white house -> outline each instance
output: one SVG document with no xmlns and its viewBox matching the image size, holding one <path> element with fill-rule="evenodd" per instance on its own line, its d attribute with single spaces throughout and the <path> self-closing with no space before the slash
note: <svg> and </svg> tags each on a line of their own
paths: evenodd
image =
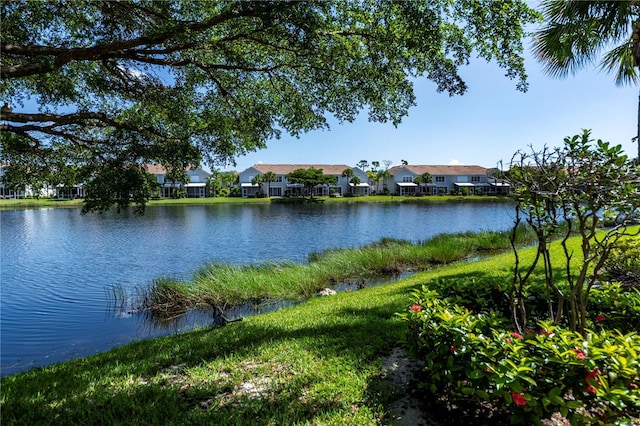
<svg viewBox="0 0 640 426">
<path fill-rule="evenodd" d="M 276 197 L 301 194 L 303 190 L 302 185 L 289 182 L 286 178 L 287 174 L 299 169 L 306 169 L 313 168 L 322 170 L 324 175 L 331 175 L 337 177 L 337 185 L 319 185 L 313 189 L 313 196 L 344 195 L 348 194 L 369 195 L 369 188 L 367 173 L 358 168 L 345 165 L 311 164 L 256 164 L 239 173 L 239 179 L 242 197 L 248 197 L 255 196 L 260 193 Z M 257 175 L 264 175 L 269 172 L 274 173 L 275 181 L 258 184 L 252 183 Z M 349 178 L 342 177 L 343 171 L 350 168 L 361 183 L 356 184 L 352 183 Z"/>
<path fill-rule="evenodd" d="M 189 198 L 202 198 L 208 196 L 209 192 L 206 186 L 207 180 L 211 174 L 198 167 L 192 167 L 186 170 L 189 179 L 189 183 L 175 182 L 166 178 L 167 171 L 162 165 L 146 165 L 147 172 L 154 175 L 160 185 L 160 196 L 163 198 L 169 198 L 177 196 L 181 192 Z"/>
<path fill-rule="evenodd" d="M 6 164 L 0 164 L 0 198 L 5 199 L 15 199 L 27 197 L 50 197 L 56 194 L 55 188 L 46 183 L 40 188 L 29 185 L 26 185 L 16 190 L 11 188 L 6 185 L 3 178 L 5 173 Z"/>
<path fill-rule="evenodd" d="M 81 182 L 80 184 L 67 185 L 59 184 L 55 187 L 55 194 L 56 198 L 61 199 L 66 199 L 85 198 L 85 190 L 84 186 Z"/>
<path fill-rule="evenodd" d="M 393 179 L 393 185 L 392 192 L 397 195 L 442 195 L 452 193 L 476 195 L 487 194 L 495 194 L 499 189 L 504 190 L 504 184 L 489 176 L 489 172 L 495 170 L 475 165 L 403 165 L 392 167 L 389 171 Z M 432 182 L 427 183 L 415 183 L 416 178 L 426 173 L 430 174 Z"/>
<path fill-rule="evenodd" d="M 5 165 L 0 163 L 0 198 L 5 199 L 10 199 L 19 198 L 25 195 L 25 191 L 15 191 L 5 185 L 3 177 L 4 177 L 4 171 Z"/>
</svg>

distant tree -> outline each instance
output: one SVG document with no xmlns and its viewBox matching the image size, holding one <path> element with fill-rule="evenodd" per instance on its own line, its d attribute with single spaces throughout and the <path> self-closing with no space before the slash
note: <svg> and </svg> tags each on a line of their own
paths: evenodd
<svg viewBox="0 0 640 426">
<path fill-rule="evenodd" d="M 472 55 L 496 61 L 509 78 L 516 78 L 518 90 L 526 90 L 522 40 L 525 27 L 538 17 L 525 0 L 485 1 L 270 1 L 170 0 L 90 1 L 61 0 L 57 1 L 4 1 L 0 3 L 2 22 L 0 84 L 3 106 L 0 112 L 0 162 L 26 166 L 31 183 L 42 179 L 55 164 L 73 164 L 82 169 L 83 176 L 107 186 L 109 191 L 97 191 L 97 185 L 88 185 L 85 211 L 101 211 L 130 201 L 145 206 L 144 163 L 157 163 L 169 168 L 182 169 L 206 161 L 210 167 L 232 164 L 238 156 L 266 147 L 267 142 L 287 133 L 296 137 L 310 130 L 328 128 L 328 118 L 334 116 L 339 122 L 352 121 L 366 108 L 370 121 L 399 124 L 415 103 L 414 80 L 423 77 L 434 82 L 438 91 L 461 96 L 468 88 L 458 73 Z"/>
<path fill-rule="evenodd" d="M 383 181 L 383 192 L 387 193 L 388 189 L 388 179 L 390 179 L 391 175 L 389 170 L 387 169 L 383 169 L 385 170 L 378 170 L 378 179 Z"/>
<path fill-rule="evenodd" d="M 499 184 L 505 183 L 506 180 L 508 180 L 508 172 L 502 171 L 502 160 L 497 164 L 501 168 L 487 169 L 487 177 L 493 180 L 494 184 L 494 192 L 496 196 L 498 193 Z"/>
<path fill-rule="evenodd" d="M 235 171 L 225 171 L 219 173 L 219 177 L 220 181 L 222 187 L 226 189 L 227 194 L 229 194 L 231 189 L 239 182 L 239 174 Z"/>
<path fill-rule="evenodd" d="M 375 173 L 380 166 L 380 162 L 378 161 L 372 161 L 371 164 L 371 170 Z"/>
<path fill-rule="evenodd" d="M 403 159 L 402 158 L 401 163 L 404 167 L 405 166 L 408 165 L 408 161 Z"/>
<path fill-rule="evenodd" d="M 268 185 L 268 189 L 267 196 L 269 196 L 271 195 L 270 190 L 270 184 L 271 182 L 275 182 L 277 180 L 277 176 L 274 172 L 270 171 L 269 171 L 264 174 L 264 180 Z"/>
<path fill-rule="evenodd" d="M 381 177 L 383 181 L 383 190 L 385 193 L 388 192 L 388 179 L 390 179 L 391 175 L 389 171 L 390 166 L 392 165 L 392 161 L 390 160 L 383 160 L 383 165 L 384 163 L 385 168 L 381 173 Z"/>
<path fill-rule="evenodd" d="M 258 192 L 259 194 L 262 193 L 262 189 L 261 186 L 265 181 L 264 175 L 262 174 L 258 174 L 254 176 L 251 181 L 252 185 L 257 185 L 259 188 Z"/>
<path fill-rule="evenodd" d="M 207 178 L 206 185 L 209 189 L 212 197 L 216 197 L 217 193 L 220 188 L 220 183 L 218 177 L 218 176 L 220 172 L 218 169 L 214 168 L 211 173 L 209 177 Z"/>
<path fill-rule="evenodd" d="M 594 63 L 602 51 L 606 51 L 600 65 L 600 69 L 615 73 L 615 81 L 616 85 L 638 84 L 638 72 L 637 68 L 640 64 L 640 5 L 634 1 L 545 0 L 540 4 L 545 24 L 536 33 L 534 39 L 534 52 L 545 67 L 545 71 L 552 76 L 564 77 Z M 636 141 L 638 148 L 638 156 L 636 161 L 640 162 L 640 99 L 639 97 Z"/>
<path fill-rule="evenodd" d="M 368 166 L 369 168 L 369 164 L 367 160 L 360 160 L 357 164 L 356 166 L 362 170 L 364 171 Z"/>
<path fill-rule="evenodd" d="M 355 175 L 351 177 L 349 181 L 351 191 L 352 195 L 355 191 L 355 188 L 361 183 L 361 179 L 357 176 L 355 176 Z"/>
<path fill-rule="evenodd" d="M 337 177 L 330 175 L 324 175 L 323 170 L 312 167 L 308 169 L 299 168 L 291 172 L 286 175 L 286 179 L 290 182 L 303 185 L 306 191 L 305 192 L 310 194 L 310 199 L 313 198 L 313 188 L 319 185 L 329 185 L 337 183 Z"/>
<path fill-rule="evenodd" d="M 72 167 L 66 167 L 61 170 L 51 173 L 50 177 L 48 180 L 47 184 L 60 189 L 65 190 L 70 189 L 81 182 L 78 170 L 76 167 L 70 166 Z M 155 195 L 156 189 L 154 186 L 153 191 Z"/>
<path fill-rule="evenodd" d="M 176 198 L 183 197 L 184 194 L 181 190 L 183 186 L 190 182 L 190 179 L 185 168 L 178 168 L 172 167 L 165 172 L 165 183 L 169 182 L 171 190 L 171 197 Z M 100 210 L 94 204 L 94 199 L 91 198 L 85 202 L 85 207 L 87 211 Z M 123 202 L 122 205 L 128 204 L 128 202 Z M 139 203 L 135 204 L 139 206 Z"/>
<path fill-rule="evenodd" d="M 370 170 L 366 172 L 367 174 L 368 182 L 371 186 L 372 182 L 375 186 L 375 187 L 376 193 L 378 188 L 377 189 L 379 179 L 380 179 L 377 173 L 373 170 Z"/>
<path fill-rule="evenodd" d="M 343 171 L 341 175 L 341 176 L 347 179 L 347 182 L 350 183 L 352 178 L 354 177 L 354 173 L 353 169 L 349 168 L 348 168 L 344 170 Z M 353 193 L 353 189 L 350 185 L 349 188 L 349 193 Z"/>
<path fill-rule="evenodd" d="M 431 175 L 427 172 L 426 172 L 421 175 L 415 177 L 414 179 L 414 183 L 418 184 L 419 188 L 433 182 L 433 179 Z M 421 190 L 420 192 L 425 192 Z"/>
</svg>

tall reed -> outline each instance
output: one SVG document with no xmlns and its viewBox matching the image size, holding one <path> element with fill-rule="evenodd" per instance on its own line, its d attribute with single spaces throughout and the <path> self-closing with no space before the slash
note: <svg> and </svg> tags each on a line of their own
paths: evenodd
<svg viewBox="0 0 640 426">
<path fill-rule="evenodd" d="M 181 282 L 171 279 L 156 279 L 144 299 L 149 309 L 159 312 L 178 311 L 184 311 L 190 308 L 209 306 L 222 308 L 234 306 L 250 301 L 275 300 L 298 300 L 310 297 L 321 289 L 343 281 L 378 276 L 388 276 L 402 272 L 424 270 L 436 265 L 445 264 L 470 258 L 482 252 L 505 250 L 509 248 L 509 232 L 484 231 L 476 233 L 440 234 L 426 241 L 414 242 L 386 238 L 359 248 L 338 248 L 310 254 L 307 264 L 287 262 L 273 262 L 251 265 L 236 265 L 225 263 L 211 263 L 197 270 L 190 281 Z M 532 236 L 521 226 L 519 242 L 530 243 Z"/>
</svg>

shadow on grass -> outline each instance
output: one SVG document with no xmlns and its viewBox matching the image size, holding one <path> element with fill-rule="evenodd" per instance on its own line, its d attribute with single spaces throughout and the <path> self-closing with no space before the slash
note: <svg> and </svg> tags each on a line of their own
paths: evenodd
<svg viewBox="0 0 640 426">
<path fill-rule="evenodd" d="M 405 324 L 394 315 L 411 305 L 411 292 L 432 281 L 501 280 L 495 273 L 442 273 L 434 280 L 418 276 L 396 283 L 325 298 L 315 298 L 305 303 L 273 313 L 249 318 L 242 322 L 215 329 L 206 329 L 135 343 L 101 354 L 7 377 L 2 380 L 2 424 L 278 424 L 311 423 L 359 410 L 377 411 L 389 401 L 390 393 L 375 364 L 398 345 L 406 330 Z M 271 381 L 268 393 L 255 397 L 237 392 L 237 382 L 220 379 L 210 365 L 217 363 L 240 369 L 249 361 L 259 358 L 274 348 L 287 352 L 289 343 L 294 347 L 290 357 L 310 356 L 309 368 L 298 366 Z M 340 395 L 344 380 L 362 381 L 359 399 L 349 402 Z M 296 360 L 281 354 L 272 363 L 294 364 Z M 317 391 L 332 385 L 332 390 Z"/>
<path fill-rule="evenodd" d="M 311 387 L 321 387 L 326 378 L 312 370 L 293 375 L 285 381 L 272 383 L 268 396 L 253 398 L 235 395 L 230 384 L 212 380 L 197 386 L 188 386 L 179 379 L 188 376 L 190 369 L 206 369 L 208 363 L 226 361 L 237 363 L 254 358 L 267 348 L 292 341 L 315 360 L 351 367 L 369 365 L 381 353 L 396 345 L 405 326 L 393 317 L 398 308 L 396 295 L 388 302 L 361 306 L 348 296 L 342 299 L 325 298 L 311 301 L 318 316 L 294 323 L 284 317 L 281 325 L 276 316 L 255 317 L 217 329 L 208 329 L 136 343 L 95 356 L 30 371 L 3 379 L 2 424 L 248 424 L 284 424 L 311 422 L 315 419 L 331 417 L 332 413 L 349 410 L 340 397 L 330 398 L 321 393 L 307 392 Z M 307 315 L 305 308 L 293 307 L 287 315 Z M 398 290 L 398 295 L 406 295 L 406 290 Z M 380 404 L 367 402 L 368 408 Z M 163 380 L 164 375 L 175 379 Z"/>
</svg>

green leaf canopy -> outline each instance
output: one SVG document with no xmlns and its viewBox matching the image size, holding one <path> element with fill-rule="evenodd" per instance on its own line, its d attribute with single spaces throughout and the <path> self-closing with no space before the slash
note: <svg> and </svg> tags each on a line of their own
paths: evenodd
<svg viewBox="0 0 640 426">
<path fill-rule="evenodd" d="M 38 2 L 26 1 L 2 2 L 0 92 L 3 103 L 0 137 L 2 162 L 25 173 L 11 173 L 33 179 L 45 172 L 54 174 L 75 166 L 85 180 L 113 181 L 115 191 L 86 194 L 94 202 L 88 210 L 104 210 L 118 201 L 116 194 L 139 193 L 143 179 L 116 179 L 112 168 L 141 176 L 144 163 L 156 163 L 178 171 L 195 164 L 232 164 L 237 156 L 266 147 L 268 141 L 285 133 L 296 136 L 314 129 L 326 128 L 329 115 L 348 123 L 365 109 L 371 121 L 399 124 L 415 101 L 412 86 L 413 78 L 425 77 L 434 82 L 438 91 L 462 95 L 468 88 L 457 72 L 474 54 L 497 62 L 509 78 L 516 78 L 518 90 L 527 89 L 522 56 L 523 27 L 538 17 L 522 0 L 344 1 L 206 1 L 178 0 L 156 1 L 74 1 Z M 144 197 L 136 196 L 136 202 L 144 203 Z"/>
</svg>

